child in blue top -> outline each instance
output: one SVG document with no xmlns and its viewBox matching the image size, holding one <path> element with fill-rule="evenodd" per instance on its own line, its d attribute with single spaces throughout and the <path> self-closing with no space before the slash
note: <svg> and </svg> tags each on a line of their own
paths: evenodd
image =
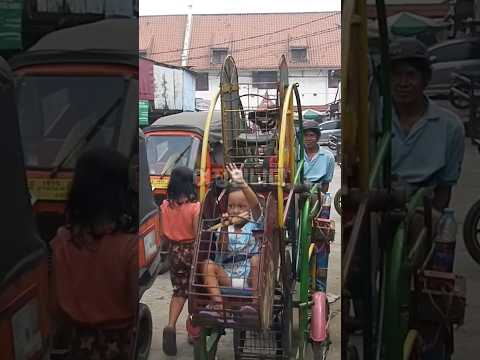
<svg viewBox="0 0 480 360">
<path fill-rule="evenodd" d="M 214 261 L 208 260 L 204 263 L 201 270 L 203 275 L 204 282 L 208 289 L 215 304 L 213 308 L 222 309 L 222 299 L 219 286 L 239 288 L 252 288 L 255 293 L 258 286 L 259 248 L 256 240 L 252 233 L 263 228 L 262 211 L 257 196 L 244 180 L 241 168 L 237 168 L 234 164 L 228 164 L 227 169 L 234 184 L 228 195 L 227 213 L 222 215 L 224 221 L 228 220 L 231 225 L 226 226 L 218 233 L 217 253 Z"/>
</svg>

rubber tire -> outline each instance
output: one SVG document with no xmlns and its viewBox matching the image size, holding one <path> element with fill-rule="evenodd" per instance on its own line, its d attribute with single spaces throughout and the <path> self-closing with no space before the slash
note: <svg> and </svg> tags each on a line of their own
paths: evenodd
<svg viewBox="0 0 480 360">
<path fill-rule="evenodd" d="M 476 236 L 477 227 L 480 220 L 480 199 L 470 208 L 465 218 L 463 229 L 463 237 L 465 246 L 468 252 L 473 259 L 480 265 L 480 243 L 477 241 Z"/>
<path fill-rule="evenodd" d="M 339 215 L 342 215 L 341 199 L 342 199 L 341 189 L 339 189 L 336 193 L 334 197 L 334 206 L 336 210 Z"/>
<path fill-rule="evenodd" d="M 137 330 L 138 332 L 136 342 L 136 360 L 148 360 L 150 352 L 152 339 L 153 328 L 152 315 L 150 310 L 148 306 L 140 302 L 139 306 L 138 323 Z"/>
</svg>

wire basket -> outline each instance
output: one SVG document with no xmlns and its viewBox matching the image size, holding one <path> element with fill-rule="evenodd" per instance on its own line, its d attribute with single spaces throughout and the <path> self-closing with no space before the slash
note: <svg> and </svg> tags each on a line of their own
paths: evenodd
<svg viewBox="0 0 480 360">
<path fill-rule="evenodd" d="M 250 84 L 238 84 L 244 94 L 235 98 L 230 97 L 222 101 L 222 123 L 224 138 L 224 156 L 226 162 L 244 166 L 244 177 L 249 184 L 271 184 L 276 185 L 278 181 L 278 172 L 277 165 L 281 116 L 281 107 L 279 99 L 278 83 L 263 83 L 254 85 L 260 87 L 274 89 L 274 94 L 267 89 L 264 95 L 259 94 L 257 89 Z M 289 169 L 285 169 L 288 182 L 291 176 Z"/>
<path fill-rule="evenodd" d="M 284 315 L 285 309 L 280 300 L 277 300 L 274 306 L 273 313 L 273 319 L 271 328 L 265 331 L 247 330 L 242 330 L 238 329 L 234 330 L 234 338 L 235 360 L 257 360 L 259 359 L 266 360 L 288 359 L 288 353 L 284 346 L 286 334 L 284 330 L 288 321 Z"/>
<path fill-rule="evenodd" d="M 196 325 L 210 327 L 266 329 L 270 327 L 271 323 L 275 281 L 278 265 L 278 231 L 274 223 L 276 219 L 276 203 L 273 196 L 268 196 L 263 227 L 247 232 L 233 233 L 229 230 L 211 230 L 212 226 L 218 223 L 219 218 L 211 215 L 221 214 L 226 207 L 225 198 L 219 203 L 213 203 L 211 198 L 215 196 L 215 192 L 209 192 L 202 213 L 199 235 L 195 247 L 189 292 L 189 310 L 192 315 L 192 322 Z M 229 248 L 237 251 L 228 251 L 220 246 L 220 235 L 225 235 L 229 237 Z M 219 297 L 223 300 L 214 302 L 214 297 Z M 212 284 L 212 276 L 218 280 Z"/>
</svg>

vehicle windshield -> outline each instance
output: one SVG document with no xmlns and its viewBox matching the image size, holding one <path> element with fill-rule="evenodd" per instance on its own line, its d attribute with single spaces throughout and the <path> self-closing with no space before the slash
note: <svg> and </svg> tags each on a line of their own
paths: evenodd
<svg viewBox="0 0 480 360">
<path fill-rule="evenodd" d="M 193 170 L 194 168 L 200 142 L 199 140 L 190 136 L 147 136 L 147 156 L 151 175 L 170 175 L 173 169 L 178 166 L 186 166 Z"/>
<path fill-rule="evenodd" d="M 20 125 L 25 157 L 25 163 L 28 168 L 52 169 L 65 160 L 61 165 L 63 169 L 72 169 L 79 155 L 86 150 L 96 147 L 115 147 L 121 125 L 121 106 L 113 106 L 124 95 L 125 81 L 122 77 L 30 76 L 17 78 L 17 101 Z M 93 128 L 98 125 L 88 142 L 76 148 Z M 106 118 L 100 121 L 104 114 L 108 114 Z"/>
</svg>

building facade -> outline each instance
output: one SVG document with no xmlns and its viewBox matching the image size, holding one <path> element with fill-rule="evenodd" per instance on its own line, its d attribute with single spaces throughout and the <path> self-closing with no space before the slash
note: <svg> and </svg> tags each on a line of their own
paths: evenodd
<svg viewBox="0 0 480 360">
<path fill-rule="evenodd" d="M 341 65 L 340 12 L 323 12 L 319 13 L 232 14 L 200 15 L 196 14 L 140 17 L 140 54 L 155 61 L 190 68 L 196 72 L 195 94 L 197 111 L 207 109 L 214 92 L 219 86 L 221 67 L 226 56 L 232 55 L 238 68 L 240 89 L 244 106 L 252 107 L 263 99 L 255 95 L 274 97 L 277 89 L 271 89 L 268 83 L 278 82 L 278 67 L 282 54 L 286 57 L 289 70 L 289 83 L 298 83 L 302 106 L 325 111 L 328 104 L 340 98 L 339 82 Z M 163 35 L 168 32 L 168 39 Z"/>
</svg>

